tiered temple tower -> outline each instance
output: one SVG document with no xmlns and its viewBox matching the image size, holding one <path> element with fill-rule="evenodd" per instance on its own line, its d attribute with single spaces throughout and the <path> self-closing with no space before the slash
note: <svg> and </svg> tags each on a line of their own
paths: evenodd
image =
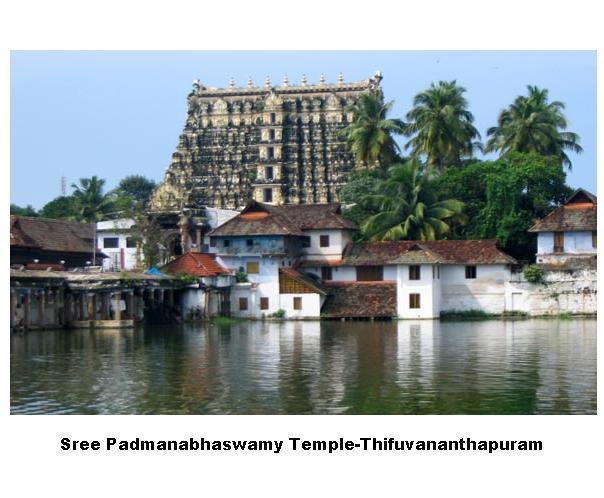
<svg viewBox="0 0 604 498">
<path fill-rule="evenodd" d="M 309 84 L 304 74 L 299 85 L 290 85 L 286 75 L 280 86 L 273 86 L 268 77 L 263 86 L 255 86 L 250 79 L 245 87 L 236 87 L 232 79 L 227 88 L 206 87 L 196 80 L 188 97 L 188 112 L 185 127 L 163 182 L 154 192 L 149 207 L 151 213 L 186 213 L 190 216 L 205 206 L 234 209 L 242 207 L 251 199 L 269 203 L 324 203 L 337 201 L 337 190 L 345 182 L 347 173 L 354 169 L 354 159 L 339 131 L 350 122 L 352 115 L 348 108 L 363 92 L 372 91 L 380 92 L 381 73 L 377 72 L 371 78 L 355 83 L 345 83 L 341 73 L 336 83 L 327 83 L 322 74 L 318 84 Z"/>
</svg>

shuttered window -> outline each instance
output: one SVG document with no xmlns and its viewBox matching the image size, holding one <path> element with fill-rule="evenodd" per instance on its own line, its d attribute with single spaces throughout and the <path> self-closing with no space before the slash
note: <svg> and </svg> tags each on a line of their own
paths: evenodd
<svg viewBox="0 0 604 498">
<path fill-rule="evenodd" d="M 418 265 L 410 265 L 409 268 L 409 280 L 420 280 L 421 278 L 421 273 L 420 266 Z"/>
<path fill-rule="evenodd" d="M 267 297 L 261 297 L 260 300 L 260 309 L 263 310 L 268 310 L 269 308 L 269 298 Z"/>
<path fill-rule="evenodd" d="M 332 268 L 330 267 L 325 267 L 325 266 L 321 268 L 321 276 L 322 280 L 332 280 Z"/>
<path fill-rule="evenodd" d="M 294 297 L 293 300 L 293 309 L 296 310 L 302 310 L 302 298 L 300 297 Z"/>
<path fill-rule="evenodd" d="M 258 274 L 259 272 L 259 263 L 257 262 L 247 262 L 246 265 L 246 272 L 249 274 Z"/>
<path fill-rule="evenodd" d="M 356 266 L 357 281 L 383 281 L 383 266 Z"/>
<path fill-rule="evenodd" d="M 320 247 L 329 247 L 330 244 L 329 235 L 320 235 Z"/>
<path fill-rule="evenodd" d="M 244 297 L 240 297 L 242 298 L 239 298 L 239 309 L 240 311 L 244 311 L 248 309 L 248 299 Z"/>
<path fill-rule="evenodd" d="M 420 307 L 420 294 L 418 293 L 411 293 L 413 294 L 409 294 L 409 308 L 412 309 L 419 309 Z"/>
<path fill-rule="evenodd" d="M 554 232 L 554 252 L 557 253 L 562 253 L 564 250 L 564 232 Z"/>
<path fill-rule="evenodd" d="M 476 279 L 476 272 L 477 274 L 476 266 L 472 265 L 470 266 L 466 266 L 465 269 L 465 278 L 468 279 Z"/>
</svg>

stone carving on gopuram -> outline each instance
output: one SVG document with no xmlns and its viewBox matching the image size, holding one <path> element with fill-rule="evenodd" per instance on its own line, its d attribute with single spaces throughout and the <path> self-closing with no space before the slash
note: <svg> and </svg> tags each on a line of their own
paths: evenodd
<svg viewBox="0 0 604 498">
<path fill-rule="evenodd" d="M 348 150 L 344 139 L 339 132 L 350 122 L 352 115 L 348 108 L 363 92 L 372 91 L 380 92 L 381 73 L 359 82 L 345 83 L 341 73 L 336 83 L 327 83 L 322 74 L 318 84 L 309 84 L 305 75 L 299 85 L 290 85 L 287 75 L 281 85 L 273 86 L 268 77 L 263 86 L 255 86 L 250 79 L 245 87 L 236 87 L 232 79 L 227 88 L 206 87 L 197 80 L 187 98 L 188 108 L 186 123 L 163 181 L 153 194 L 149 208 L 154 213 L 191 213 L 206 206 L 233 209 L 241 208 L 251 199 L 271 203 L 324 203 L 337 201 L 337 192 L 354 166 L 354 158 Z"/>
</svg>

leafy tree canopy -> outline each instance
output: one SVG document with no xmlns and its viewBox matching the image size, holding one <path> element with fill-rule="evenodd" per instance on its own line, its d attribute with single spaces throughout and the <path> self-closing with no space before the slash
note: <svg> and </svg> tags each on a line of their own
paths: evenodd
<svg viewBox="0 0 604 498">
<path fill-rule="evenodd" d="M 40 211 L 40 215 L 46 218 L 61 219 L 72 220 L 78 218 L 78 211 L 75 198 L 72 196 L 59 196 L 44 205 Z"/>
<path fill-rule="evenodd" d="M 119 199 L 117 203 L 121 205 L 125 204 L 128 208 L 130 203 L 135 203 L 142 206 L 146 205 L 153 191 L 156 187 L 156 182 L 141 175 L 130 175 L 122 179 L 112 193 Z"/>
<path fill-rule="evenodd" d="M 25 206 L 27 207 L 22 207 L 12 203 L 10 205 L 10 214 L 13 215 L 24 216 L 35 217 L 39 215 L 37 211 L 30 205 Z"/>
</svg>

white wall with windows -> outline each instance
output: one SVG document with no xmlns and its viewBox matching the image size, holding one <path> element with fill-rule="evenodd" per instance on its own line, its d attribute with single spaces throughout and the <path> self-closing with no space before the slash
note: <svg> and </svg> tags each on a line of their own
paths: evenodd
<svg viewBox="0 0 604 498">
<path fill-rule="evenodd" d="M 109 257 L 103 260 L 103 271 L 109 271 L 134 270 L 140 266 L 142 257 L 138 248 L 132 228 L 135 223 L 133 219 L 119 219 L 103 221 L 97 223 L 97 247 Z"/>
<path fill-rule="evenodd" d="M 563 232 L 562 240 L 563 244 L 561 254 L 594 254 L 598 251 L 595 245 L 595 238 L 591 235 L 596 235 L 591 231 L 571 231 L 567 232 Z M 537 239 L 537 254 L 554 254 L 554 232 L 539 232 Z"/>
<path fill-rule="evenodd" d="M 318 293 L 304 293 L 300 294 L 280 294 L 280 308 L 285 311 L 285 317 L 290 319 L 301 318 L 319 318 L 322 304 L 325 298 Z"/>
<path fill-rule="evenodd" d="M 324 258 L 333 259 L 340 259 L 345 246 L 352 240 L 351 230 L 346 230 L 334 229 L 332 230 L 303 230 L 310 238 L 310 246 L 302 248 L 302 254 L 305 259 L 312 260 Z"/>
</svg>

